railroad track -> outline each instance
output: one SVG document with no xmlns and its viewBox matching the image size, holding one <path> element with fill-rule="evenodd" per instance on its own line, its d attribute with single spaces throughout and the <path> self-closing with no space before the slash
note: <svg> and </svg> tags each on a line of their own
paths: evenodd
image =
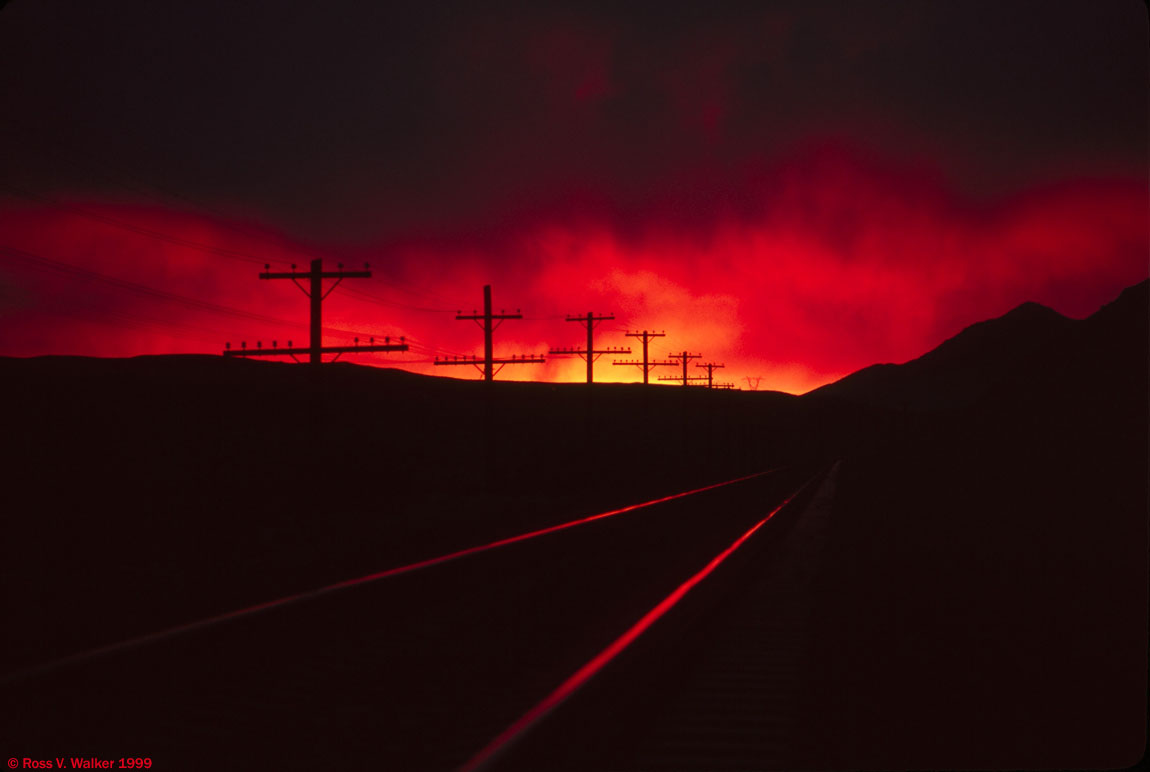
<svg viewBox="0 0 1150 772">
<path fill-rule="evenodd" d="M 49 759 L 62 756 L 150 757 L 156 769 L 322 769 L 354 764 L 387 769 L 475 769 L 517 765 L 530 758 L 530 735 L 564 734 L 566 703 L 578 712 L 583 686 L 658 638 L 647 630 L 673 629 L 678 599 L 699 596 L 769 530 L 769 521 L 811 483 L 795 469 L 761 474 L 507 539 L 146 636 L 10 675 L 0 689 L 5 720 L 4 745 L 13 756 Z"/>
</svg>

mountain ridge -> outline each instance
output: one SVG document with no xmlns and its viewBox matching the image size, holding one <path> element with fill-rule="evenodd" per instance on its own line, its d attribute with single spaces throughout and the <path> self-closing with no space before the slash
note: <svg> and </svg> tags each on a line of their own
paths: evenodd
<svg viewBox="0 0 1150 772">
<path fill-rule="evenodd" d="M 997 318 L 976 322 L 921 356 L 901 364 L 884 363 L 870 366 L 803 395 L 817 400 L 828 399 L 891 409 L 928 410 L 958 407 L 976 402 L 994 391 L 1068 376 L 1089 362 L 1097 365 L 1098 356 L 1128 357 L 1140 344 L 1145 352 L 1146 327 L 1150 314 L 1150 278 L 1123 290 L 1119 296 L 1085 319 L 1075 320 L 1034 301 L 1023 303 Z"/>
</svg>

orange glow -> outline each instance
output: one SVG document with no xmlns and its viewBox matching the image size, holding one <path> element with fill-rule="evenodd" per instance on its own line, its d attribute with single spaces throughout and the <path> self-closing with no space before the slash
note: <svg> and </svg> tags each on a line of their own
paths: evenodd
<svg viewBox="0 0 1150 772">
<path fill-rule="evenodd" d="M 182 212 L 94 201 L 72 202 L 73 209 L 0 199 L 0 244 L 189 298 L 264 316 L 231 316 L 28 263 L 1 252 L 0 355 L 77 354 L 104 356 L 222 351 L 225 342 L 306 342 L 307 300 L 290 282 L 261 282 L 256 278 L 264 260 L 279 269 L 320 254 L 328 265 L 372 263 L 373 279 L 346 281 L 325 303 L 326 344 L 349 344 L 354 336 L 406 336 L 415 344 L 408 355 L 357 355 L 351 361 L 461 378 L 477 377 L 470 367 L 434 367 L 434 355 L 482 353 L 482 333 L 474 324 L 453 319 L 481 306 L 481 285 L 492 283 L 495 309 L 522 309 L 525 320 L 505 322 L 495 334 L 496 357 L 585 344 L 582 326 L 563 322 L 566 314 L 615 313 L 596 333 L 596 347 L 637 346 L 624 330 L 666 330 L 667 336 L 652 343 L 652 359 L 686 349 L 725 365 L 718 378 L 743 387 L 743 376 L 762 376 L 761 388 L 801 393 L 876 362 L 900 362 L 916 357 L 967 326 L 1032 299 L 1072 316 L 1084 316 L 1147 274 L 1146 183 L 1079 179 L 990 202 L 964 199 L 931 173 L 892 166 L 827 143 L 812 146 L 781 166 L 748 174 L 734 200 L 696 214 L 653 200 L 646 215 L 618 220 L 571 205 L 554 212 L 529 212 L 481 231 L 411 233 L 357 246 L 304 247 L 273 231 Z M 586 367 L 578 357 L 554 357 L 543 365 L 508 365 L 500 380 L 583 381 Z M 612 366 L 606 355 L 596 364 L 596 381 L 640 382 L 639 368 Z M 589 61 L 563 75 L 577 91 L 599 66 Z M 78 210 L 177 238 L 164 241 L 81 214 Z M 184 241 L 253 256 L 247 261 L 189 247 Z M 674 373 L 660 367 L 651 378 Z"/>
</svg>

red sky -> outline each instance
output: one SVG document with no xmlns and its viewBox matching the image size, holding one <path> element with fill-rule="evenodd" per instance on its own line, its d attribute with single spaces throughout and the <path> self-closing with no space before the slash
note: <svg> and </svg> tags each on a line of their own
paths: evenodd
<svg viewBox="0 0 1150 772">
<path fill-rule="evenodd" d="M 506 322 L 496 334 L 496 355 L 535 353 L 584 343 L 582 328 L 562 318 L 591 311 L 616 315 L 598 332 L 597 345 L 627 346 L 623 329 L 667 331 L 653 346 L 654 357 L 685 349 L 726 366 L 721 379 L 745 386 L 743 376 L 762 377 L 761 387 L 800 393 L 872 363 L 913 359 L 973 322 L 1003 313 L 1022 301 L 1036 300 L 1071 316 L 1085 316 L 1147 273 L 1146 189 L 1120 180 L 1072 180 L 1031 190 L 991 203 L 974 204 L 957 196 L 936 177 L 863 159 L 839 146 L 814 146 L 764 176 L 759 194 L 766 204 L 762 217 L 723 219 L 705 234 L 661 221 L 626 234 L 592 217 L 529 221 L 450 240 L 418 239 L 336 250 L 349 267 L 368 262 L 382 267 L 371 280 L 347 280 L 325 303 L 328 345 L 368 336 L 406 335 L 420 346 L 418 355 L 361 355 L 354 360 L 375 365 L 396 362 L 413 371 L 471 378 L 471 368 L 435 368 L 428 355 L 478 353 L 483 342 L 478 327 L 453 317 L 482 305 L 481 284 L 492 282 L 496 309 L 522 309 L 526 320 Z M 7 253 L 3 354 L 22 356 L 73 353 L 107 356 L 173 352 L 219 352 L 225 342 L 306 341 L 307 300 L 291 283 L 258 281 L 259 261 L 306 266 L 308 249 L 250 225 L 153 207 L 72 200 L 64 207 L 8 200 L 0 211 L 4 245 L 27 253 Z M 509 366 L 501 378 L 580 381 L 582 362 L 555 357 L 543 365 Z M 180 296 L 157 296 L 26 258 L 29 254 Z M 600 380 L 639 380 L 639 370 L 601 363 L 596 371 Z M 226 308 L 283 320 L 296 326 L 226 314 Z M 183 302 L 180 298 L 223 306 L 225 311 Z M 237 253 L 223 256 L 188 244 Z"/>
<path fill-rule="evenodd" d="M 689 4 L 627 10 L 559 3 L 516 14 L 434 16 L 414 5 L 384 24 L 371 5 L 341 0 L 339 14 L 256 13 L 261 3 L 174 19 L 138 2 L 131 9 L 58 1 L 9 4 L 0 25 L 0 63 L 0 98 L 11 108 L 0 129 L 10 153 L 0 165 L 0 355 L 219 352 L 226 341 L 305 342 L 307 301 L 291 283 L 257 280 L 263 262 L 280 268 L 321 255 L 328 265 L 372 263 L 375 278 L 345 282 L 325 303 L 328 345 L 373 336 L 407 336 L 415 346 L 410 354 L 358 356 L 353 361 L 458 377 L 475 376 L 470 368 L 431 366 L 434 355 L 480 353 L 481 331 L 453 316 L 480 306 L 482 284 L 493 284 L 496 309 L 522 309 L 526 320 L 506 322 L 496 333 L 496 355 L 540 353 L 586 340 L 566 314 L 615 313 L 598 332 L 597 345 L 626 346 L 625 329 L 661 330 L 654 357 L 685 349 L 721 364 L 718 380 L 800 393 L 876 362 L 906 362 L 971 324 L 1032 300 L 1081 318 L 1149 273 L 1144 33 L 1128 31 L 1134 3 L 1088 3 L 1035 15 L 1027 5 L 852 3 L 721 4 L 705 12 Z M 583 380 L 583 362 L 559 357 L 503 370 L 500 379 Z M 639 369 L 614 367 L 602 359 L 596 380 L 639 380 Z"/>
</svg>

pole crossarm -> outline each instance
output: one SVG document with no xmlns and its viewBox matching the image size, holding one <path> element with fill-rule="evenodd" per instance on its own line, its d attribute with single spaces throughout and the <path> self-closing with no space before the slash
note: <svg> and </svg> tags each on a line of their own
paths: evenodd
<svg viewBox="0 0 1150 772">
<path fill-rule="evenodd" d="M 472 365 L 482 373 L 486 372 L 484 360 L 474 356 L 460 356 L 452 357 L 436 358 L 434 362 L 435 366 L 466 365 Z M 543 356 L 533 355 L 513 356 L 509 358 L 500 358 L 494 357 L 490 360 L 492 365 L 499 365 L 493 370 L 493 375 L 498 373 L 506 364 L 514 364 L 545 363 Z"/>
<path fill-rule="evenodd" d="M 585 359 L 589 352 L 585 349 L 567 348 L 562 349 L 550 349 L 548 355 L 562 356 L 569 355 L 576 355 Z M 615 347 L 611 348 L 604 349 L 592 350 L 590 353 L 596 361 L 600 356 L 608 354 L 628 354 L 632 353 L 630 348 Z"/>
<path fill-rule="evenodd" d="M 658 376 L 657 380 L 662 381 L 668 381 L 680 383 L 684 380 L 681 376 Z M 686 379 L 688 382 L 705 381 L 708 379 L 704 376 L 699 376 L 697 377 L 689 377 Z"/>
<path fill-rule="evenodd" d="M 491 361 L 496 364 L 537 363 L 543 363 L 546 361 L 544 357 L 539 355 L 524 355 L 520 356 L 514 355 L 509 358 L 503 358 L 493 357 Z M 458 357 L 453 357 L 435 358 L 434 365 L 441 365 L 483 364 L 484 359 L 474 356 L 462 356 Z"/>
<path fill-rule="evenodd" d="M 611 364 L 622 366 L 632 366 L 645 367 L 649 370 L 657 366 L 678 365 L 679 363 L 671 361 L 660 361 L 658 360 L 645 362 L 638 360 L 616 360 Z"/>
<path fill-rule="evenodd" d="M 488 323 L 495 322 L 491 327 L 492 331 L 499 328 L 505 320 L 523 318 L 521 313 L 508 314 L 504 313 L 487 315 L 475 313 L 468 315 L 457 312 L 456 320 L 471 320 L 476 322 L 478 326 L 486 331 Z"/>
<path fill-rule="evenodd" d="M 291 355 L 302 355 L 309 354 L 312 349 L 305 347 L 294 347 L 290 348 L 280 347 L 281 348 L 233 349 L 224 350 L 223 357 L 245 357 Z M 396 352 L 405 352 L 409 350 L 408 344 L 401 344 L 363 345 L 341 346 L 325 346 L 320 349 L 322 353 L 334 353 L 338 354 L 351 353 Z"/>
<path fill-rule="evenodd" d="M 357 271 L 348 271 L 339 270 L 335 271 L 320 271 L 317 277 L 322 279 L 367 278 L 371 278 L 372 274 L 369 270 Z M 309 279 L 313 277 L 313 272 L 298 272 L 294 270 L 290 272 L 274 272 L 266 271 L 259 274 L 259 279 L 288 279 L 292 280 L 303 279 Z"/>
<path fill-rule="evenodd" d="M 456 320 L 471 320 L 482 321 L 488 318 L 495 320 L 518 319 L 522 319 L 523 318 L 521 313 L 509 314 L 492 314 L 489 318 L 482 314 L 464 315 L 457 313 Z"/>
<path fill-rule="evenodd" d="M 310 347 L 293 347 L 290 342 L 288 347 L 278 347 L 273 341 L 273 347 L 263 348 L 261 343 L 257 341 L 257 349 L 247 349 L 246 341 L 241 344 L 241 349 L 232 349 L 229 342 L 223 356 L 227 357 L 238 357 L 242 358 L 276 356 L 290 356 L 295 360 L 297 355 L 310 355 L 314 350 Z M 398 344 L 391 343 L 389 338 L 385 338 L 385 344 L 376 344 L 374 338 L 370 338 L 370 343 L 360 346 L 358 337 L 352 346 L 324 346 L 320 348 L 320 354 L 336 354 L 336 360 L 344 353 L 406 352 L 410 349 L 403 336 Z"/>
</svg>

